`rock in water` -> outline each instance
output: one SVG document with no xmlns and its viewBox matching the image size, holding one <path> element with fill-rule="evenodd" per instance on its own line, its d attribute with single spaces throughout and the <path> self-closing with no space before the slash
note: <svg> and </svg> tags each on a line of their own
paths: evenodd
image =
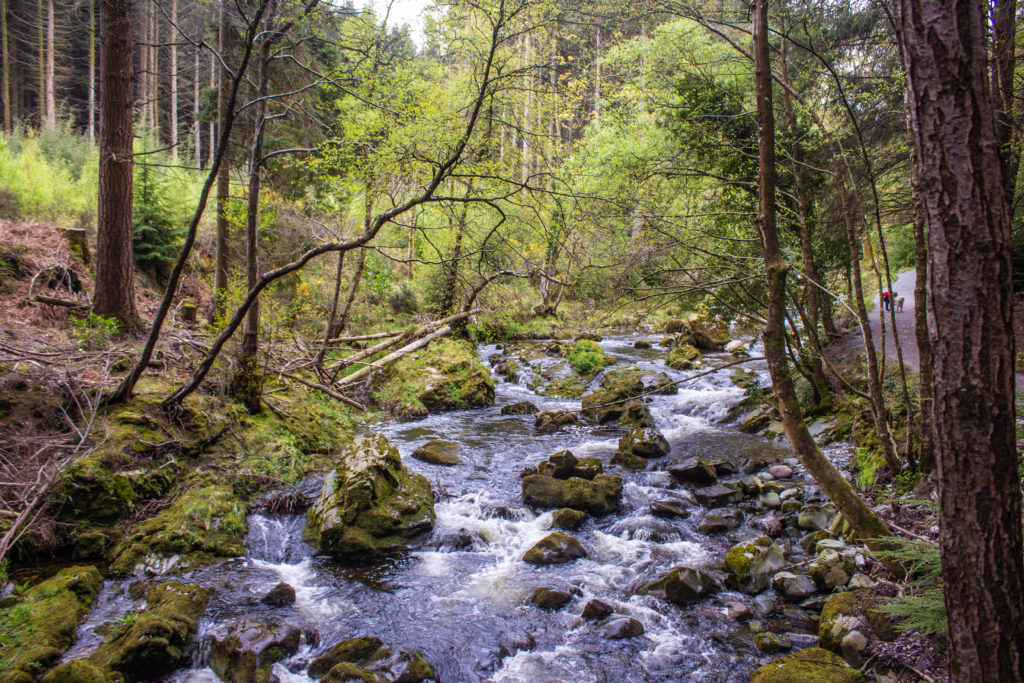
<svg viewBox="0 0 1024 683">
<path fill-rule="evenodd" d="M 291 624 L 276 624 L 247 619 L 217 629 L 211 636 L 212 642 L 209 658 L 209 665 L 224 683 L 249 683 L 266 677 L 274 663 L 295 653 L 301 642 L 301 629 Z"/>
<path fill-rule="evenodd" d="M 817 588 L 809 577 L 805 575 L 797 575 L 791 572 L 780 572 L 775 574 L 772 580 L 772 585 L 784 598 L 787 602 L 794 603 L 800 602 L 810 596 L 817 592 Z"/>
<path fill-rule="evenodd" d="M 561 508 L 570 508 L 586 512 L 596 516 L 611 513 L 618 507 L 622 492 L 622 480 L 619 476 L 598 474 L 591 480 L 573 477 L 564 480 L 539 474 L 533 474 L 522 478 L 522 496 L 525 503 L 542 509 Z"/>
<path fill-rule="evenodd" d="M 566 563 L 577 559 L 586 557 L 587 553 L 577 539 L 563 532 L 553 532 L 540 541 L 527 551 L 523 558 L 526 563 L 537 565 L 542 565 Z"/>
<path fill-rule="evenodd" d="M 730 584 L 751 595 L 759 593 L 767 587 L 772 576 L 784 567 L 785 557 L 782 549 L 765 535 L 751 542 L 737 545 L 728 551 L 725 562 Z"/>
<path fill-rule="evenodd" d="M 547 587 L 538 587 L 532 594 L 529 601 L 539 607 L 544 609 L 555 610 L 561 609 L 571 601 L 572 596 L 567 592 Z"/>
<path fill-rule="evenodd" d="M 667 454 L 670 450 L 669 444 L 662 433 L 652 428 L 642 428 L 632 430 L 620 438 L 618 445 L 619 450 L 637 456 L 645 458 L 656 458 Z"/>
<path fill-rule="evenodd" d="M 409 471 L 402 465 L 399 453 L 381 434 L 370 434 L 356 439 L 341 454 L 338 468 L 328 473 L 316 504 L 308 511 L 304 537 L 322 553 L 340 557 L 363 556 L 367 554 L 404 548 L 410 539 L 432 528 L 435 520 L 432 491 L 427 478 Z"/>
<path fill-rule="evenodd" d="M 412 452 L 411 457 L 418 460 L 431 464 L 447 466 L 452 466 L 462 464 L 462 460 L 458 455 L 459 445 L 455 442 L 434 439 L 427 442 Z"/>
<path fill-rule="evenodd" d="M 717 582 L 709 575 L 697 569 L 686 567 L 677 567 L 661 578 L 644 586 L 640 589 L 641 593 L 654 595 L 680 605 L 699 600 L 718 591 L 720 588 Z"/>
<path fill-rule="evenodd" d="M 552 522 L 552 526 L 559 529 L 576 531 L 586 521 L 587 513 L 569 508 L 563 508 L 556 511 L 553 515 Z"/>
<path fill-rule="evenodd" d="M 703 485 L 712 484 L 717 480 L 717 476 L 713 468 L 702 459 L 697 457 L 693 457 L 684 460 L 678 464 L 670 467 L 669 472 L 673 477 L 682 482 L 699 484 Z"/>
<path fill-rule="evenodd" d="M 863 683 L 864 677 L 858 670 L 848 666 L 839 656 L 821 648 L 813 647 L 774 660 L 754 671 L 750 679 L 751 683 L 821 683 L 825 680 L 829 683 Z"/>
<path fill-rule="evenodd" d="M 609 639 L 625 639 L 634 637 L 644 634 L 644 629 L 643 624 L 635 618 L 622 616 L 610 619 L 602 628 L 601 633 L 602 636 Z"/>
<path fill-rule="evenodd" d="M 276 586 L 269 591 L 261 600 L 262 603 L 275 607 L 282 607 L 293 604 L 296 599 L 296 593 L 294 588 L 285 582 L 279 582 Z"/>
<path fill-rule="evenodd" d="M 595 598 L 588 601 L 585 606 L 581 615 L 585 620 L 599 620 L 611 615 L 614 611 L 611 605 L 601 600 Z"/>
<path fill-rule="evenodd" d="M 372 636 L 362 636 L 342 641 L 311 662 L 308 671 L 309 676 L 322 679 L 322 683 L 342 683 L 347 681 L 410 683 L 416 683 L 435 678 L 433 669 L 420 652 L 401 646 L 395 647 L 385 646 L 380 639 Z"/>
<path fill-rule="evenodd" d="M 533 403 L 529 401 L 523 401 L 503 406 L 499 414 L 506 415 L 521 415 L 534 414 L 538 412 L 537 406 Z"/>
<path fill-rule="evenodd" d="M 534 425 L 536 430 L 541 433 L 552 433 L 564 427 L 574 425 L 578 425 L 580 421 L 576 413 L 567 409 L 559 409 L 536 413 Z"/>
</svg>

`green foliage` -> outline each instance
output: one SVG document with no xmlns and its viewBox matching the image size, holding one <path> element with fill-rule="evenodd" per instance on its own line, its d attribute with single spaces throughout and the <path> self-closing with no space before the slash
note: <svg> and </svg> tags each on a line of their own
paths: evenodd
<svg viewBox="0 0 1024 683">
<path fill-rule="evenodd" d="M 946 631 L 946 614 L 941 577 L 941 561 L 939 545 L 929 542 L 896 537 L 886 540 L 886 544 L 895 545 L 894 549 L 874 552 L 880 559 L 897 561 L 907 567 L 913 577 L 906 592 L 888 600 L 880 609 L 897 619 L 897 629 L 904 631 L 918 631 L 930 635 L 944 635 Z"/>
<path fill-rule="evenodd" d="M 583 375 L 593 374 L 602 369 L 607 363 L 607 356 L 600 344 L 589 340 L 579 340 L 568 353 L 568 361 L 575 371 Z"/>
<path fill-rule="evenodd" d="M 107 317 L 89 312 L 88 316 L 79 318 L 73 317 L 69 319 L 73 334 L 78 341 L 78 345 L 83 351 L 100 349 L 108 345 L 110 341 L 119 331 L 119 324 L 115 318 Z"/>
<path fill-rule="evenodd" d="M 38 133 L 20 129 L 9 137 L 0 136 L 0 217 L 11 219 L 20 218 L 72 222 L 82 225 L 91 225 L 95 219 L 98 188 L 98 157 L 95 150 L 83 137 L 61 129 Z"/>
<path fill-rule="evenodd" d="M 388 297 L 388 304 L 393 312 L 397 314 L 405 313 L 412 314 L 418 312 L 418 303 L 415 291 L 406 281 L 400 284 L 392 287 Z"/>
<path fill-rule="evenodd" d="M 168 179 L 158 174 L 149 163 L 140 163 L 135 165 L 133 228 L 133 248 L 135 261 L 139 268 L 150 273 L 162 281 L 168 276 L 176 258 L 185 231 L 180 222 L 180 209 L 171 194 Z"/>
</svg>

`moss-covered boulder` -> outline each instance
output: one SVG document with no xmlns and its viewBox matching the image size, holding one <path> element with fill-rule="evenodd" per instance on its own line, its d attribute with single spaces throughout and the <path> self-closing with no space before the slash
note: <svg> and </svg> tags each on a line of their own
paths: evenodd
<svg viewBox="0 0 1024 683">
<path fill-rule="evenodd" d="M 867 591 L 858 590 L 837 593 L 829 597 L 823 606 L 819 621 L 819 643 L 821 647 L 836 652 L 842 652 L 842 640 L 853 631 L 859 631 L 868 636 L 873 636 L 883 640 L 893 640 L 897 635 L 890 618 L 879 609 L 880 599 Z"/>
<path fill-rule="evenodd" d="M 738 544 L 729 550 L 725 559 L 725 564 L 728 574 L 728 581 L 732 586 L 749 594 L 759 593 L 767 587 L 773 575 L 782 569 L 785 563 L 785 557 L 782 549 L 767 536 L 762 536 L 750 542 Z"/>
<path fill-rule="evenodd" d="M 120 624 L 112 637 L 101 645 L 89 658 L 90 663 L 100 668 L 118 673 L 129 683 L 159 679 L 182 665 L 187 659 L 186 654 L 189 642 L 196 631 L 199 620 L 213 592 L 210 588 L 170 581 L 152 587 L 146 594 L 147 608 Z"/>
<path fill-rule="evenodd" d="M 0 611 L 0 680 L 18 681 L 20 677 L 33 680 L 44 671 L 56 664 L 64 650 L 74 642 L 76 628 L 100 590 L 102 582 L 99 572 L 93 566 L 77 566 L 64 569 L 53 576 L 29 588 L 16 603 Z"/>
<path fill-rule="evenodd" d="M 566 563 L 578 559 L 586 557 L 587 553 L 578 540 L 569 534 L 559 531 L 550 534 L 538 542 L 525 553 L 523 560 L 529 564 L 538 565 L 544 565 Z"/>
<path fill-rule="evenodd" d="M 216 560 L 244 555 L 244 538 L 247 531 L 246 506 L 228 486 L 214 485 L 190 490 L 178 497 L 171 506 L 142 522 L 123 539 L 113 552 L 115 558 L 111 570 L 122 575 L 138 571 L 161 573 L 191 569 Z"/>
<path fill-rule="evenodd" d="M 553 454 L 537 465 L 537 472 L 541 475 L 548 476 L 557 479 L 567 479 L 574 477 L 591 480 L 604 471 L 600 458 L 576 458 L 569 450 L 562 450 Z"/>
<path fill-rule="evenodd" d="M 781 657 L 754 671 L 750 679 L 751 683 L 863 683 L 864 677 L 859 671 L 851 667 L 841 658 L 829 651 L 817 647 L 807 649 Z"/>
<path fill-rule="evenodd" d="M 558 610 L 565 606 L 571 601 L 572 597 L 568 592 L 548 587 L 539 587 L 534 590 L 529 599 L 529 602 L 543 609 L 554 610 Z"/>
<path fill-rule="evenodd" d="M 580 528 L 585 521 L 587 516 L 585 512 L 568 508 L 563 508 L 558 510 L 553 514 L 552 521 L 552 527 L 565 530 L 574 531 Z"/>
<path fill-rule="evenodd" d="M 532 415 L 538 412 L 537 406 L 533 403 L 529 401 L 522 401 L 507 405 L 502 407 L 500 413 L 503 415 Z"/>
<path fill-rule="evenodd" d="M 270 673 L 273 664 L 284 659 L 297 651 L 302 639 L 302 632 L 296 625 L 288 624 L 268 623 L 251 619 L 220 626 L 211 634 L 211 643 L 208 664 L 224 683 L 266 683 L 271 680 Z"/>
<path fill-rule="evenodd" d="M 401 415 L 420 415 L 432 412 L 490 406 L 494 401 L 494 385 L 490 373 L 480 361 L 472 345 L 462 340 L 442 339 L 433 342 L 426 348 L 408 355 L 388 366 L 375 381 L 373 396 L 379 404 Z"/>
<path fill-rule="evenodd" d="M 545 411 L 537 413 L 535 418 L 534 425 L 535 429 L 540 433 L 553 433 L 561 429 L 566 427 L 580 424 L 580 420 L 578 415 L 574 411 L 566 409 L 557 409 L 550 411 Z"/>
<path fill-rule="evenodd" d="M 419 652 L 410 648 L 386 646 L 380 639 L 373 636 L 362 636 L 345 640 L 337 644 L 311 662 L 308 671 L 312 678 L 322 678 L 323 683 L 341 683 L 355 680 L 373 683 L 418 683 L 434 678 L 433 669 Z"/>
<path fill-rule="evenodd" d="M 670 450 L 670 445 L 662 433 L 652 428 L 641 428 L 631 430 L 621 437 L 618 443 L 618 450 L 636 456 L 644 458 L 656 458 L 668 454 Z"/>
<path fill-rule="evenodd" d="M 41 679 L 41 683 L 114 683 L 110 675 L 87 661 L 79 659 L 70 661 L 60 665 L 50 671 Z"/>
<path fill-rule="evenodd" d="M 617 476 L 600 474 L 589 480 L 576 477 L 563 479 L 538 474 L 526 476 L 522 480 L 522 498 L 527 505 L 543 509 L 571 508 L 597 516 L 611 513 L 618 507 L 622 493 L 622 478 Z"/>
<path fill-rule="evenodd" d="M 816 586 L 821 590 L 832 590 L 840 586 L 845 586 L 855 573 L 855 554 L 852 550 L 824 548 L 819 553 L 817 557 L 808 567 L 809 573 Z"/>
<path fill-rule="evenodd" d="M 426 478 L 411 472 L 402 465 L 399 451 L 381 434 L 370 434 L 356 439 L 341 453 L 337 468 L 326 475 L 317 503 L 308 511 L 304 536 L 319 552 L 340 557 L 359 557 L 374 553 L 405 548 L 410 539 L 433 528 L 435 517 L 432 489 Z"/>
<path fill-rule="evenodd" d="M 589 339 L 579 339 L 568 351 L 567 358 L 573 370 L 583 376 L 592 376 L 615 361 L 607 354 L 602 346 L 596 341 Z"/>
<path fill-rule="evenodd" d="M 629 366 L 610 370 L 602 377 L 599 389 L 583 396 L 581 402 L 581 413 L 585 419 L 593 423 L 602 424 L 620 420 L 626 412 L 626 404 L 632 400 L 650 394 L 670 394 L 678 392 L 678 387 L 663 373 L 645 370 L 637 366 Z"/>
<path fill-rule="evenodd" d="M 701 361 L 701 353 L 693 346 L 684 343 L 673 347 L 666 357 L 665 362 L 667 366 L 677 370 L 687 370 L 698 366 Z"/>
<path fill-rule="evenodd" d="M 654 595 L 679 605 L 683 605 L 702 599 L 719 591 L 720 587 L 717 581 L 707 573 L 691 567 L 677 567 L 657 580 L 645 585 L 640 589 L 640 593 Z"/>
<path fill-rule="evenodd" d="M 462 464 L 462 461 L 458 454 L 460 448 L 458 444 L 454 442 L 434 439 L 427 442 L 412 452 L 411 457 L 426 463 L 445 466 L 452 466 Z"/>
</svg>

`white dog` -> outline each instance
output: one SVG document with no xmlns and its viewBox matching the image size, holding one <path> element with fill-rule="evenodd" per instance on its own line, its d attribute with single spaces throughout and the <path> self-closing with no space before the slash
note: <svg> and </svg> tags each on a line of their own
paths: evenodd
<svg viewBox="0 0 1024 683">
<path fill-rule="evenodd" d="M 902 312 L 904 303 L 904 298 L 905 297 L 901 296 L 896 299 L 895 305 L 896 303 L 896 312 Z"/>
</svg>

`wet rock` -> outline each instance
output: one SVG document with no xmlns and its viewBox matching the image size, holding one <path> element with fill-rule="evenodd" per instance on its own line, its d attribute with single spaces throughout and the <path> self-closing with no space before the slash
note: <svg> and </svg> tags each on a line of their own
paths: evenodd
<svg viewBox="0 0 1024 683">
<path fill-rule="evenodd" d="M 822 590 L 832 590 L 837 587 L 847 585 L 854 573 L 854 553 L 850 551 L 840 551 L 826 547 L 820 551 L 818 557 L 809 565 L 809 573 L 817 587 Z"/>
<path fill-rule="evenodd" d="M 529 401 L 523 401 L 507 405 L 502 407 L 500 414 L 505 415 L 521 415 L 534 414 L 538 412 L 537 406 L 533 403 Z"/>
<path fill-rule="evenodd" d="M 619 451 L 627 453 L 644 458 L 655 458 L 663 456 L 669 453 L 670 447 L 664 436 L 658 431 L 652 428 L 641 428 L 632 430 L 620 438 L 618 445 Z"/>
<path fill-rule="evenodd" d="M 445 466 L 452 466 L 462 464 L 463 460 L 458 456 L 459 446 L 456 442 L 440 440 L 431 440 L 412 452 L 411 457 L 426 463 Z"/>
<path fill-rule="evenodd" d="M 398 450 L 381 434 L 370 434 L 355 439 L 341 454 L 339 466 L 326 475 L 318 501 L 308 512 L 304 536 L 319 552 L 338 557 L 361 556 L 378 552 L 404 548 L 412 538 L 432 529 L 435 519 L 432 490 L 426 478 L 411 472 L 402 465 Z"/>
<path fill-rule="evenodd" d="M 463 528 L 458 530 L 441 534 L 434 543 L 434 547 L 441 551 L 451 552 L 464 550 L 473 546 L 477 538 L 468 530 Z"/>
<path fill-rule="evenodd" d="M 800 511 L 797 524 L 799 528 L 811 530 L 823 530 L 828 528 L 832 515 L 832 510 L 826 506 L 812 505 L 805 505 Z"/>
<path fill-rule="evenodd" d="M 815 647 L 799 651 L 774 660 L 754 671 L 750 679 L 750 683 L 846 683 L 863 683 L 864 677 L 858 670 L 850 667 L 838 656 L 824 649 Z"/>
<path fill-rule="evenodd" d="M 616 451 L 610 460 L 610 464 L 618 466 L 631 471 L 642 471 L 646 469 L 649 463 L 647 459 L 633 454 L 622 451 Z"/>
<path fill-rule="evenodd" d="M 768 468 L 768 472 L 776 479 L 788 478 L 792 476 L 793 472 L 792 468 L 787 465 L 774 465 Z"/>
<path fill-rule="evenodd" d="M 739 502 L 744 498 L 743 492 L 726 486 L 721 484 L 717 484 L 694 491 L 694 495 L 698 503 L 706 507 L 713 508 L 719 508 Z"/>
<path fill-rule="evenodd" d="M 753 541 L 736 545 L 728 551 L 725 560 L 729 583 L 740 590 L 749 594 L 757 594 L 766 588 L 771 577 L 784 566 L 785 560 L 783 550 L 765 535 Z"/>
<path fill-rule="evenodd" d="M 847 585 L 852 590 L 871 588 L 875 586 L 878 583 L 865 574 L 859 573 L 855 573 Z"/>
<path fill-rule="evenodd" d="M 610 618 L 602 627 L 601 632 L 602 637 L 609 639 L 624 639 L 636 637 L 642 635 L 644 632 L 643 624 L 635 618 L 622 616 Z"/>
<path fill-rule="evenodd" d="M 596 516 L 607 514 L 617 509 L 621 499 L 622 489 L 621 476 L 598 474 L 591 480 L 574 477 L 562 480 L 538 474 L 528 476 L 522 479 L 522 495 L 524 502 L 528 505 L 544 509 L 559 508 L 570 508 L 586 512 Z"/>
<path fill-rule="evenodd" d="M 494 401 L 494 384 L 490 373 L 477 356 L 475 347 L 466 341 L 454 339 L 438 339 L 420 351 L 412 353 L 387 366 L 374 380 L 375 393 L 386 407 L 401 415 L 420 415 L 428 411 L 433 412 L 490 406 Z"/>
<path fill-rule="evenodd" d="M 856 630 L 866 635 L 877 637 L 883 640 L 895 639 L 896 633 L 889 618 L 878 609 L 879 599 L 865 591 L 859 590 L 832 594 L 823 607 L 819 621 L 819 640 L 821 647 L 836 652 L 841 652 L 843 638 L 852 631 Z"/>
<path fill-rule="evenodd" d="M 869 643 L 868 639 L 864 634 L 857 630 L 853 630 L 843 637 L 840 647 L 843 659 L 852 666 L 859 668 L 866 662 L 866 653 Z"/>
<path fill-rule="evenodd" d="M 628 366 L 607 371 L 602 378 L 599 389 L 583 396 L 581 400 L 581 413 L 587 421 L 596 424 L 605 424 L 622 419 L 627 411 L 626 406 L 633 399 L 652 393 L 675 393 L 679 389 L 664 374 L 659 375 L 635 366 Z"/>
<path fill-rule="evenodd" d="M 763 593 L 753 598 L 753 607 L 760 616 L 768 616 L 774 613 L 778 606 L 775 599 L 770 594 Z"/>
<path fill-rule="evenodd" d="M 594 333 L 586 332 L 581 332 L 575 337 L 574 341 L 586 340 L 597 343 L 601 342 L 603 339 L 602 335 Z"/>
<path fill-rule="evenodd" d="M 126 681 L 145 681 L 159 679 L 184 664 L 189 643 L 213 590 L 201 586 L 169 581 L 152 587 L 146 594 L 147 605 L 145 611 L 139 613 L 130 626 L 101 645 L 89 658 L 90 664 L 121 674 Z"/>
<path fill-rule="evenodd" d="M 538 474 L 559 479 L 568 479 L 572 477 L 577 477 L 582 479 L 593 480 L 595 476 L 602 473 L 603 469 L 600 458 L 588 458 L 578 459 L 569 450 L 563 450 L 552 455 L 546 460 L 538 464 L 537 469 Z"/>
<path fill-rule="evenodd" d="M 649 502 L 649 510 L 651 514 L 657 517 L 668 518 L 678 517 L 679 518 L 686 518 L 690 516 L 690 501 L 683 496 L 664 493 L 651 498 Z"/>
<path fill-rule="evenodd" d="M 803 497 L 803 489 L 797 487 L 792 488 L 787 488 L 780 493 L 780 500 L 787 501 L 797 499 L 797 500 Z"/>
<path fill-rule="evenodd" d="M 759 496 L 758 501 L 761 505 L 769 509 L 776 509 L 780 508 L 782 503 L 778 494 L 774 492 L 769 491 Z"/>
<path fill-rule="evenodd" d="M 308 672 L 311 677 L 323 676 L 322 683 L 341 683 L 353 680 L 374 683 L 420 683 L 435 677 L 432 667 L 418 651 L 401 646 L 385 646 L 380 639 L 372 636 L 364 636 L 343 641 L 311 662 Z"/>
<path fill-rule="evenodd" d="M 533 604 L 543 609 L 554 610 L 560 609 L 566 605 L 571 601 L 572 596 L 567 592 L 548 587 L 540 587 L 534 590 L 529 600 Z"/>
<path fill-rule="evenodd" d="M 638 340 L 633 343 L 633 349 L 644 350 L 651 349 L 652 347 L 651 343 L 647 341 L 643 340 Z"/>
<path fill-rule="evenodd" d="M 258 679 L 266 680 L 273 664 L 295 653 L 301 642 L 302 634 L 299 628 L 291 624 L 264 623 L 256 620 L 247 619 L 217 628 L 211 635 L 211 646 L 208 663 L 221 680 L 227 683 L 255 683 Z"/>
<path fill-rule="evenodd" d="M 112 683 L 111 677 L 106 673 L 83 659 L 69 661 L 60 665 L 50 671 L 40 679 L 40 683 Z M 8 677 L 6 681 L 16 680 Z"/>
<path fill-rule="evenodd" d="M 577 539 L 563 532 L 555 532 L 545 537 L 526 552 L 523 559 L 527 563 L 540 566 L 544 565 L 565 563 L 586 557 L 587 553 Z"/>
<path fill-rule="evenodd" d="M 590 620 L 599 620 L 611 615 L 614 611 L 613 607 L 604 601 L 597 599 L 591 599 L 585 605 L 581 615 L 583 619 Z"/>
<path fill-rule="evenodd" d="M 766 654 L 774 654 L 792 649 L 792 643 L 790 639 L 783 634 L 764 632 L 754 635 L 754 644 L 759 651 Z"/>
<path fill-rule="evenodd" d="M 726 603 L 726 613 L 729 618 L 739 621 L 745 621 L 751 619 L 753 615 L 751 608 L 743 603 L 734 601 Z"/>
<path fill-rule="evenodd" d="M 707 463 L 713 470 L 717 476 L 722 477 L 737 474 L 739 470 L 735 464 L 727 460 L 719 459 Z"/>
<path fill-rule="evenodd" d="M 311 677 L 318 678 L 323 676 L 339 662 L 354 662 L 369 659 L 383 646 L 383 641 L 373 636 L 362 636 L 345 640 L 335 645 L 326 652 L 313 660 L 309 665 L 308 672 Z"/>
<path fill-rule="evenodd" d="M 261 598 L 261 602 L 270 606 L 277 607 L 284 607 L 293 604 L 296 599 L 296 593 L 294 588 L 285 582 L 280 582 L 275 586 L 265 595 Z"/>
<path fill-rule="evenodd" d="M 737 369 L 730 376 L 731 381 L 739 388 L 746 389 L 756 382 L 759 382 L 759 377 L 757 371 Z"/>
<path fill-rule="evenodd" d="M 496 368 L 497 374 L 510 383 L 515 383 L 522 367 L 517 360 L 511 358 L 500 361 Z"/>
<path fill-rule="evenodd" d="M 666 357 L 665 362 L 667 366 L 677 370 L 688 370 L 698 366 L 701 361 L 701 354 L 699 350 L 690 344 L 683 343 L 677 345 L 670 351 Z"/>
<path fill-rule="evenodd" d="M 503 658 L 511 656 L 520 651 L 532 651 L 536 646 L 535 636 L 527 631 L 519 631 L 517 632 L 502 632 L 500 635 L 499 658 Z"/>
<path fill-rule="evenodd" d="M 698 532 L 707 535 L 721 533 L 738 528 L 742 524 L 743 516 L 742 512 L 736 509 L 727 509 L 720 512 L 711 512 L 705 515 L 704 519 L 697 529 Z"/>
<path fill-rule="evenodd" d="M 734 340 L 725 344 L 723 351 L 729 353 L 738 358 L 744 358 L 750 356 L 746 351 L 744 343 L 738 340 Z"/>
<path fill-rule="evenodd" d="M 762 530 L 768 537 L 775 538 L 781 535 L 783 530 L 783 524 L 778 518 L 773 515 L 769 515 L 755 520 L 754 526 Z"/>
<path fill-rule="evenodd" d="M 546 411 L 537 413 L 535 418 L 534 425 L 535 429 L 541 433 L 553 433 L 565 427 L 580 424 L 579 416 L 573 411 L 566 409 L 557 409 L 559 410 Z"/>
<path fill-rule="evenodd" d="M 626 403 L 622 408 L 622 412 L 619 418 L 619 422 L 623 427 L 632 428 L 655 428 L 654 420 L 647 405 L 639 400 L 634 400 Z"/>
<path fill-rule="evenodd" d="M 783 597 L 787 601 L 793 603 L 799 602 L 816 593 L 817 589 L 813 581 L 808 577 L 804 575 L 797 575 L 790 572 L 778 572 L 772 579 L 772 585 Z"/>
<path fill-rule="evenodd" d="M 759 407 L 741 416 L 737 419 L 739 431 L 752 434 L 758 432 L 763 429 L 773 421 L 773 412 L 771 408 L 767 407 Z"/>
<path fill-rule="evenodd" d="M 682 605 L 702 599 L 719 591 L 720 587 L 715 579 L 701 570 L 688 567 L 677 567 L 656 581 L 647 584 L 640 589 L 640 594 L 650 594 L 676 604 Z"/>
<path fill-rule="evenodd" d="M 563 508 L 558 510 L 553 514 L 552 525 L 555 528 L 574 531 L 580 528 L 585 521 L 587 516 L 585 512 L 569 508 Z"/>
<path fill-rule="evenodd" d="M 669 469 L 670 474 L 679 481 L 687 483 L 692 483 L 704 485 L 714 483 L 717 479 L 714 469 L 708 465 L 709 464 L 699 457 L 693 457 L 685 460 L 676 465 L 671 466 Z"/>
<path fill-rule="evenodd" d="M 780 512 L 786 515 L 790 515 L 798 512 L 803 507 L 801 502 L 797 500 L 788 500 L 781 503 Z"/>
</svg>

